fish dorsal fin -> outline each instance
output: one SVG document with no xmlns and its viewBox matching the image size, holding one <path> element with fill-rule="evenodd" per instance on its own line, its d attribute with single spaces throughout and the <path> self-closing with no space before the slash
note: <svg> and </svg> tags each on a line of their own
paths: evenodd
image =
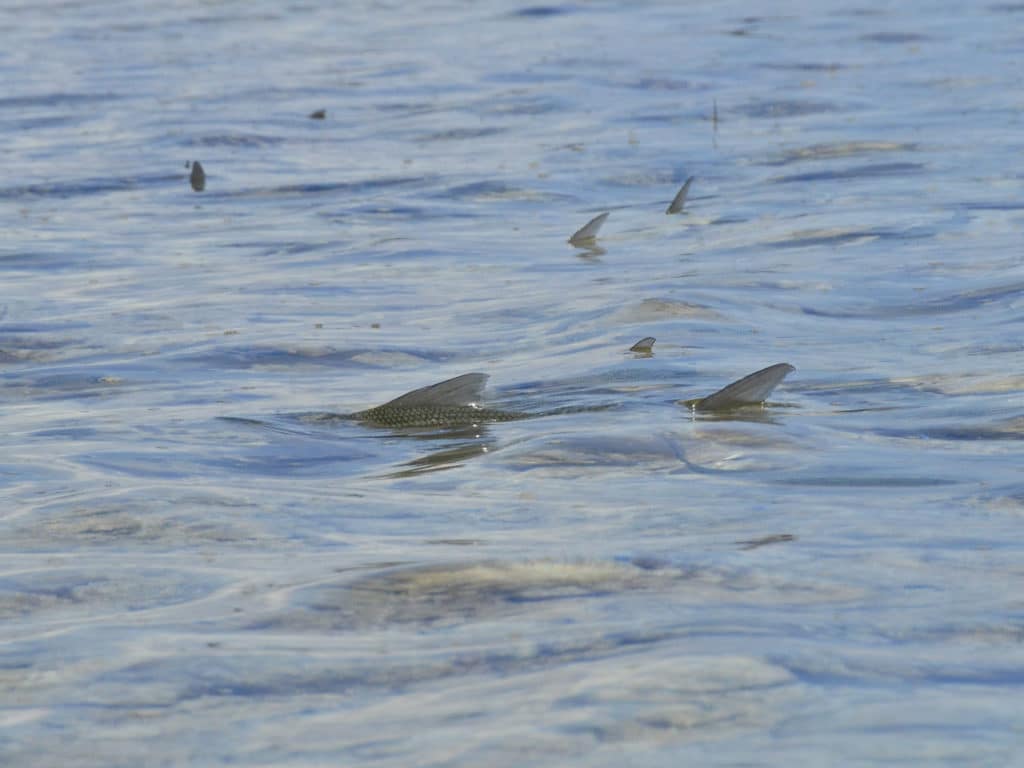
<svg viewBox="0 0 1024 768">
<path fill-rule="evenodd" d="M 646 337 L 636 342 L 633 346 L 631 346 L 629 351 L 636 352 L 642 352 L 647 353 L 651 352 L 653 346 L 656 340 L 654 337 Z"/>
<path fill-rule="evenodd" d="M 593 218 L 585 225 L 573 234 L 569 239 L 569 244 L 585 243 L 595 239 L 601 227 L 610 214 L 610 212 L 605 212 Z"/>
<path fill-rule="evenodd" d="M 403 407 L 420 406 L 467 406 L 477 404 L 482 398 L 482 393 L 489 376 L 483 373 L 468 373 L 450 379 L 414 390 L 386 403 L 385 406 L 399 406 Z"/>
<path fill-rule="evenodd" d="M 698 410 L 722 410 L 760 403 L 764 401 L 784 378 L 796 368 L 786 363 L 779 363 L 750 374 L 732 383 L 720 390 L 698 401 L 693 407 Z"/>
<path fill-rule="evenodd" d="M 684 207 L 689 189 L 695 177 L 692 176 L 687 179 L 666 210 L 666 214 L 673 214 L 681 212 Z"/>
</svg>

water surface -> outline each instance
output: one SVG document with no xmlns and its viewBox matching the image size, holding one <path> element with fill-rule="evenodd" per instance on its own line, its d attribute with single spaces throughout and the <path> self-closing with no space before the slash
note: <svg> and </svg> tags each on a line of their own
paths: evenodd
<svg viewBox="0 0 1024 768">
<path fill-rule="evenodd" d="M 1020 5 L 781 3 L 761 15 L 741 3 L 493 3 L 190 3 L 6 4 L 0 25 L 16 32 L 0 56 L 4 234 L 0 247 L 0 380 L 6 452 L 1 460 L 0 754 L 8 765 L 589 765 L 1005 765 L 1018 763 L 1022 674 L 1022 346 Z M 589 410 L 452 431 L 392 431 L 307 415 L 356 411 L 470 370 L 490 373 L 494 405 L 540 412 L 579 405 Z M 797 366 L 764 409 L 698 417 L 679 404 L 777 361 Z M 611 212 L 592 248 L 574 248 L 566 238 L 601 212 Z M 683 214 L 663 212 L 687 177 L 695 177 Z M 205 192 L 190 189 L 188 160 L 205 167 Z M 650 356 L 628 352 L 645 335 L 658 339 Z"/>
</svg>

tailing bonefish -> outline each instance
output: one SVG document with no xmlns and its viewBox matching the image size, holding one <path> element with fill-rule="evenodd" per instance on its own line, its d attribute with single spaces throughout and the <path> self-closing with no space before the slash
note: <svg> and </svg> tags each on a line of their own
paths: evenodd
<svg viewBox="0 0 1024 768">
<path fill-rule="evenodd" d="M 379 406 L 342 416 L 375 425 L 399 428 L 408 427 L 456 427 L 488 422 L 500 422 L 577 411 L 594 410 L 586 407 L 572 407 L 543 412 L 516 412 L 489 408 L 482 405 L 483 391 L 489 376 L 483 373 L 468 373 L 444 381 L 414 390 Z M 696 411 L 723 411 L 763 403 L 779 383 L 796 368 L 786 363 L 779 363 L 750 374 L 703 398 L 683 402 Z"/>
</svg>

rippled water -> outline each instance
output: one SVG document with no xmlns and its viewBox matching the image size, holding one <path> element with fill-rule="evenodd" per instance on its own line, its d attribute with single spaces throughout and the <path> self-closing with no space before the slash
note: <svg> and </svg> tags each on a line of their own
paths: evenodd
<svg viewBox="0 0 1024 768">
<path fill-rule="evenodd" d="M 0 460 L 0 753 L 6 766 L 247 765 L 1007 765 L 1019 762 L 1024 652 L 1021 438 L 1024 434 L 1021 61 L 1024 4 L 782 2 L 760 16 L 746 2 L 528 4 L 494 2 L 294 4 L 256 2 L 3 4 L 0 22 L 11 38 L 0 54 L 2 136 L 0 358 L 5 455 Z M 520 410 L 590 409 L 448 432 L 392 431 L 309 414 L 353 412 L 469 370 L 491 373 L 493 403 Z M 797 367 L 763 410 L 696 417 L 678 403 L 783 360 Z M 592 248 L 570 246 L 568 236 L 602 211 L 611 213 Z M 683 214 L 663 213 L 687 177 L 695 177 Z M 192 192 L 185 162 L 200 160 L 206 191 Z M 627 351 L 642 336 L 658 339 L 650 356 Z"/>
</svg>

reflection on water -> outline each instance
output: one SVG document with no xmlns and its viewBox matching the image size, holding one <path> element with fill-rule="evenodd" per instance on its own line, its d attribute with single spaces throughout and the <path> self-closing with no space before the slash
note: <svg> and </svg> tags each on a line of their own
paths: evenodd
<svg viewBox="0 0 1024 768">
<path fill-rule="evenodd" d="M 918 150 L 918 145 L 914 143 L 906 143 L 887 141 L 841 141 L 841 142 L 818 144 L 796 148 L 782 152 L 775 158 L 765 162 L 766 165 L 786 165 L 799 162 L 826 160 L 892 152 L 912 152 Z"/>
<path fill-rule="evenodd" d="M 391 477 L 409 477 L 423 473 L 458 467 L 467 461 L 487 453 L 495 448 L 482 441 L 472 441 L 441 450 L 434 451 L 419 458 L 409 461 L 404 465 L 409 468 L 395 473 Z M 474 437 L 481 438 L 481 434 Z"/>
<path fill-rule="evenodd" d="M 1014 281 L 1013 283 L 988 286 L 923 300 L 918 299 L 912 303 L 893 306 L 876 305 L 854 310 L 840 310 L 803 308 L 809 314 L 833 317 L 868 318 L 893 317 L 897 318 L 921 315 L 939 315 L 975 309 L 990 304 L 1014 300 L 1024 292 L 1024 283 Z"/>
<path fill-rule="evenodd" d="M 834 8 L 805 3 L 752 17 L 748 4 L 437 3 L 425 14 L 383 4 L 133 4 L 0 5 L 7 89 L 0 102 L 5 165 L 0 354 L 4 457 L 0 460 L 2 764 L 79 766 L 208 765 L 739 765 L 879 764 L 1018 765 L 1022 487 L 1019 448 L 1022 424 L 1019 128 L 1019 7 L 866 3 Z M 492 375 L 486 405 L 535 417 L 452 429 L 384 429 L 341 417 L 472 370 Z M 762 405 L 698 414 L 680 404 L 781 359 L 798 368 Z M 698 179 L 681 215 L 664 212 L 688 178 Z M 201 195 L 188 182 L 197 158 L 208 176 Z"/>
</svg>

